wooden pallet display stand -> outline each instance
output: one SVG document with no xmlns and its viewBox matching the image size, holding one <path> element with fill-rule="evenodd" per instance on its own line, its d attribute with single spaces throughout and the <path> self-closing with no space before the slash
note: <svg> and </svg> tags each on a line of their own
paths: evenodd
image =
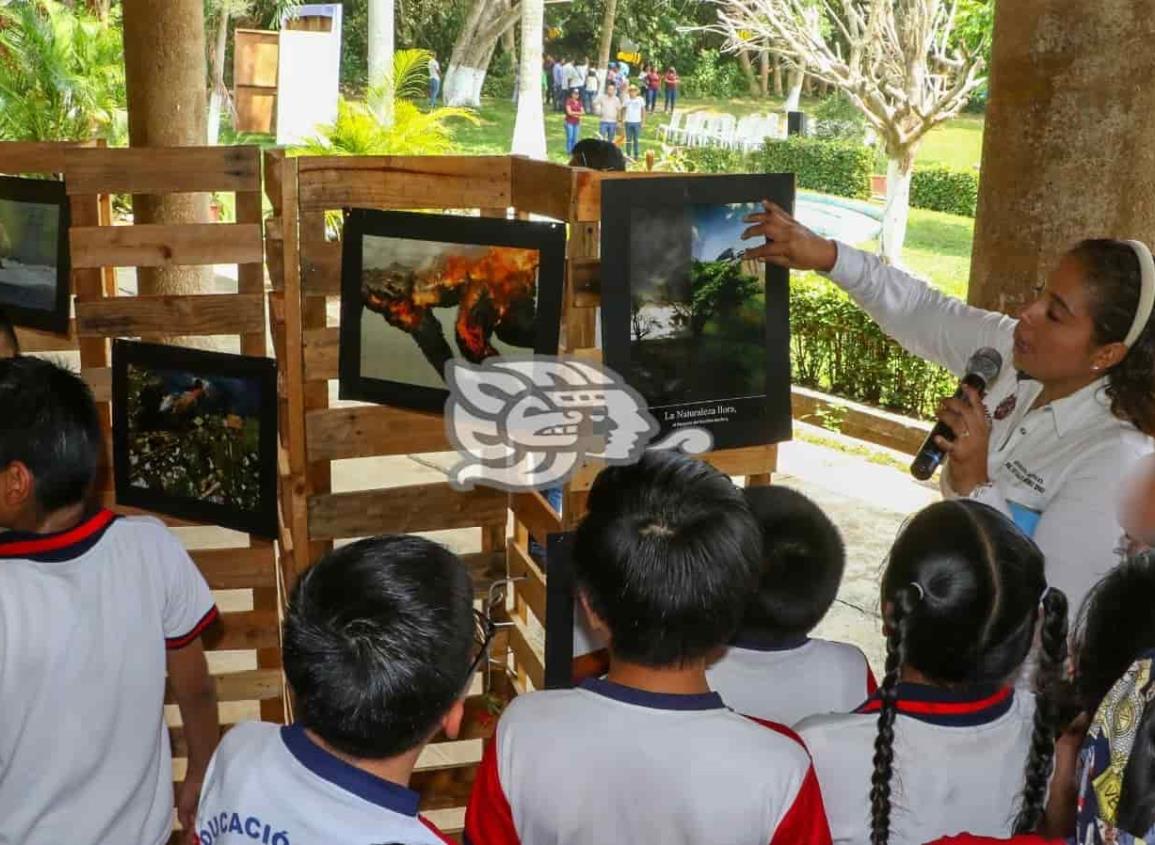
<svg viewBox="0 0 1155 845">
<path fill-rule="evenodd" d="M 79 343 L 82 372 L 108 420 L 111 402 L 109 341 L 116 337 L 218 337 L 223 345 L 250 356 L 266 355 L 260 152 L 254 147 L 147 149 L 79 149 L 69 154 L 66 184 L 73 208 L 92 209 L 98 196 L 216 192 L 235 193 L 237 222 L 229 224 L 110 225 L 111 221 L 75 215 L 70 235 L 73 270 L 77 273 L 75 333 Z M 205 632 L 203 639 L 217 688 L 222 729 L 249 718 L 283 723 L 285 714 L 284 687 L 281 665 L 277 559 L 273 541 L 160 516 L 183 540 L 213 592 L 221 611 L 220 621 Z M 210 266 L 220 264 L 238 265 L 238 292 L 164 296 L 119 295 L 115 287 L 101 282 L 118 267 Z M 168 706 L 174 761 L 174 781 L 181 782 L 187 762 L 187 748 L 175 706 Z M 142 511 L 115 507 L 110 474 L 102 496 L 107 505 L 127 514 Z M 165 704 L 173 704 L 168 690 Z"/>
<path fill-rule="evenodd" d="M 275 212 L 267 228 L 269 263 L 274 290 L 270 295 L 270 320 L 284 379 L 282 443 L 284 473 L 282 511 L 292 549 L 284 564 L 292 577 L 307 568 L 336 541 L 385 532 L 426 532 L 450 529 L 478 530 L 477 552 L 463 555 L 482 591 L 495 579 L 506 577 L 508 495 L 485 487 L 458 493 L 444 481 L 334 493 L 332 462 L 451 451 L 441 416 L 382 406 L 331 402 L 332 381 L 337 378 L 341 243 L 326 237 L 325 214 L 346 208 L 471 210 L 492 217 L 540 215 L 569 220 L 573 178 L 568 168 L 505 157 L 462 157 L 288 158 L 279 152 L 266 153 L 266 192 Z M 411 785 L 423 795 L 423 808 L 445 831 L 459 830 L 483 739 L 492 731 L 493 716 L 483 711 L 488 701 L 473 695 L 467 701 L 469 729 L 458 742 L 434 742 L 423 752 Z M 510 629 L 499 637 L 494 654 L 504 656 L 510 649 L 515 674 L 541 682 L 542 656 L 524 633 Z M 500 701 L 515 691 L 502 688 L 503 671 L 491 673 L 492 693 Z M 535 590 L 535 583 L 523 579 L 512 584 L 513 601 L 525 604 L 524 590 Z M 560 518 L 546 516 L 549 527 L 560 530 Z"/>
</svg>

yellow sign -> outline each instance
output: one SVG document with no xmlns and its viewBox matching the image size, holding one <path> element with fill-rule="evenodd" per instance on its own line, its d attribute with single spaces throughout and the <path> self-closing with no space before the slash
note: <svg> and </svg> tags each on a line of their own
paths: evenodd
<svg viewBox="0 0 1155 845">
<path fill-rule="evenodd" d="M 636 52 L 632 53 L 622 51 L 617 53 L 617 59 L 632 64 L 640 64 L 641 60 L 641 54 Z"/>
</svg>

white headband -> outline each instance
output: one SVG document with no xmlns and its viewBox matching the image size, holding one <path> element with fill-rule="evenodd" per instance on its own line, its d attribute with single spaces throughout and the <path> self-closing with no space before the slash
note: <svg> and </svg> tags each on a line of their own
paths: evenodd
<svg viewBox="0 0 1155 845">
<path fill-rule="evenodd" d="M 1131 328 L 1123 342 L 1129 350 L 1139 338 L 1150 319 L 1155 301 L 1155 260 L 1150 249 L 1140 241 L 1133 240 L 1127 242 L 1135 251 L 1141 267 L 1141 288 L 1139 304 Z"/>
</svg>

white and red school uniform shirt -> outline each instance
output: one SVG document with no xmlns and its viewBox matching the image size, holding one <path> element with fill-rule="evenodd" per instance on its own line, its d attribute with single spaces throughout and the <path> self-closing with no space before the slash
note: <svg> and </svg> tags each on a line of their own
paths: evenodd
<svg viewBox="0 0 1155 845">
<path fill-rule="evenodd" d="M 499 721 L 494 740 L 487 745 L 466 815 L 466 841 L 472 845 L 604 845 L 608 843 L 661 843 L 665 845 L 825 845 L 830 839 L 817 782 L 806 748 L 788 729 L 761 725 L 728 709 L 716 693 L 684 695 L 647 692 L 600 679 L 589 679 L 576 689 L 530 693 L 514 700 Z"/>
<path fill-rule="evenodd" d="M 804 638 L 797 641 L 773 645 L 744 640 L 736 641 L 721 658 L 708 668 L 707 676 L 711 689 L 717 691 L 728 706 L 745 715 L 788 725 L 814 714 L 850 712 L 876 691 L 877 684 L 865 656 L 856 646 L 819 639 Z"/>
<path fill-rule="evenodd" d="M 209 765 L 197 813 L 196 828 L 199 845 L 421 845 L 442 845 L 451 841 L 418 814 L 419 794 L 403 786 L 377 777 L 331 754 L 313 741 L 299 724 L 284 726 L 258 722 L 236 724 L 222 740 Z"/>
<path fill-rule="evenodd" d="M 1020 804 L 1036 706 L 1032 695 L 1005 687 L 990 686 L 956 690 L 901 683 L 895 730 L 891 807 L 890 845 L 918 845 L 964 830 L 987 836 L 1009 836 Z M 880 702 L 877 693 L 853 714 L 813 716 L 795 726 L 812 754 L 835 843 L 867 843 L 870 838 L 870 791 Z"/>
<path fill-rule="evenodd" d="M 0 533 L 0 843 L 7 845 L 58 845 L 62 843 L 166 843 L 171 829 L 173 800 L 170 740 L 163 716 L 167 648 L 179 648 L 192 642 L 217 615 L 209 588 L 177 538 L 152 518 L 119 518 L 104 509 L 71 530 L 47 535 Z"/>
</svg>

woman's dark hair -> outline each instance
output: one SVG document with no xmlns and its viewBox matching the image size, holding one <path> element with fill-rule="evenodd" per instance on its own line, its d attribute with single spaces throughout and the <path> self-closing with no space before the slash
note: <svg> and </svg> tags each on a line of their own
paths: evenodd
<svg viewBox="0 0 1155 845">
<path fill-rule="evenodd" d="M 649 451 L 634 465 L 609 467 L 599 474 L 590 491 L 587 513 L 576 531 L 573 555 L 576 580 L 594 613 L 609 627 L 612 655 L 646 667 L 665 668 L 704 658 L 731 639 L 739 626 L 747 597 L 753 589 L 760 563 L 761 533 L 739 489 L 722 473 L 705 463 L 675 452 Z"/>
<path fill-rule="evenodd" d="M 889 840 L 894 733 L 901 668 L 910 666 L 938 685 L 1004 684 L 1019 668 L 1031 649 L 1040 600 L 1044 597 L 1043 654 L 1036 683 L 1041 690 L 1016 833 L 1033 828 L 1040 818 L 1053 756 L 1056 725 L 1046 694 L 1066 659 L 1066 599 L 1059 591 L 1047 591 L 1042 552 L 1008 519 L 992 508 L 969 500 L 952 500 L 931 505 L 912 518 L 894 543 L 882 582 L 882 601 L 887 614 L 887 671 L 879 692 L 881 702 L 871 790 L 871 845 L 885 845 Z"/>
<path fill-rule="evenodd" d="M 1139 724 L 1129 760 L 1125 769 L 1116 818 L 1117 827 L 1135 837 L 1144 837 L 1155 828 L 1155 704 L 1148 704 L 1146 711 Z"/>
<path fill-rule="evenodd" d="M 845 548 L 839 531 L 819 506 L 801 493 L 781 485 L 752 487 L 743 491 L 762 532 L 762 562 L 758 587 L 749 599 L 739 635 L 741 639 L 776 644 L 806 636 L 824 617 L 836 597 L 845 567 Z"/>
<path fill-rule="evenodd" d="M 332 552 L 304 573 L 292 592 L 284 622 L 283 651 L 285 672 L 296 699 L 299 721 L 338 751 L 360 758 L 381 759 L 396 756 L 426 741 L 450 707 L 462 696 L 474 641 L 473 591 L 470 577 L 460 559 L 445 548 L 423 538 L 398 534 L 361 540 Z"/>
<path fill-rule="evenodd" d="M 1081 241 L 1070 253 L 1082 266 L 1090 296 L 1095 343 L 1102 345 L 1124 341 L 1137 314 L 1141 292 L 1141 265 L 1134 248 L 1126 242 L 1106 239 Z M 1132 423 L 1147 435 L 1155 435 L 1155 320 L 1149 320 L 1139 337 L 1121 362 L 1108 372 L 1107 392 L 1114 416 Z"/>
<path fill-rule="evenodd" d="M 1074 638 L 1075 668 L 1074 691 L 1078 709 L 1093 714 L 1107 694 L 1140 654 L 1155 648 L 1155 550 L 1131 556 L 1113 569 L 1095 585 L 1084 601 L 1079 613 Z"/>
</svg>

